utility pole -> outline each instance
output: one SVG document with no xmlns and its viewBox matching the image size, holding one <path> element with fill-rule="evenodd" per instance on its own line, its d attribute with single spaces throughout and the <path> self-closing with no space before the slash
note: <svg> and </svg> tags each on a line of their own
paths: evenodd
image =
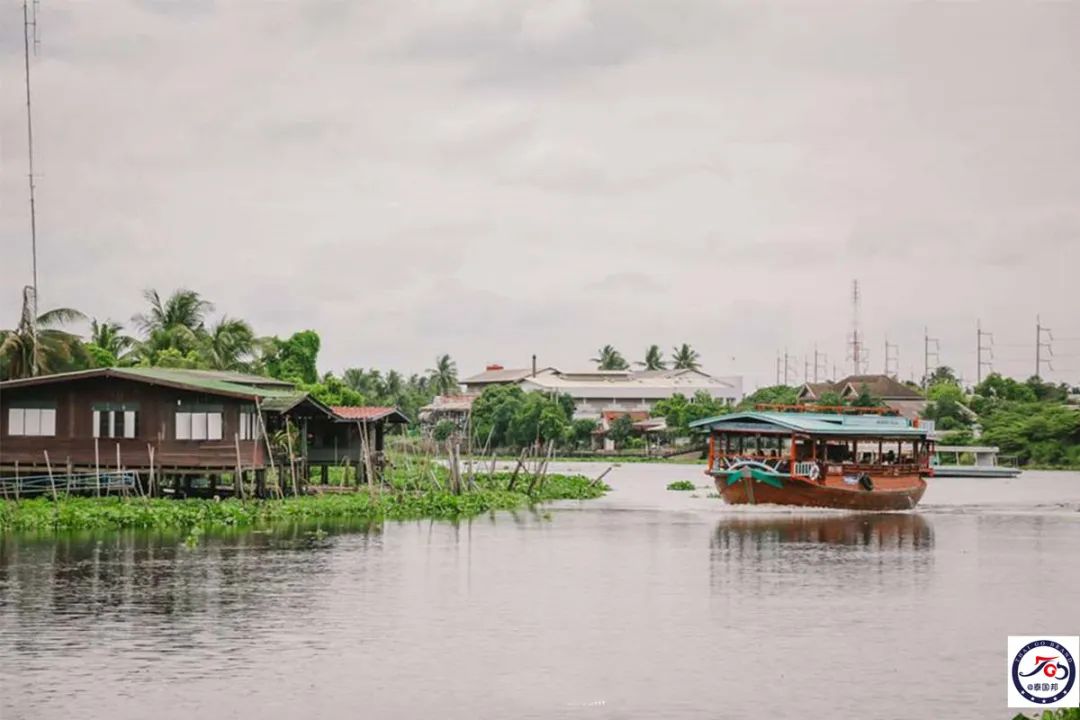
<svg viewBox="0 0 1080 720">
<path fill-rule="evenodd" d="M 922 384 L 924 390 L 928 387 L 931 371 L 931 357 L 933 357 L 933 366 L 936 368 L 940 363 L 940 344 L 939 339 L 929 337 L 928 328 L 924 327 L 924 376 Z"/>
<path fill-rule="evenodd" d="M 783 371 L 784 385 L 786 386 L 790 385 L 789 376 L 790 378 L 789 371 L 790 360 L 793 359 L 785 349 L 783 357 Z"/>
<path fill-rule="evenodd" d="M 992 370 L 993 350 L 993 338 L 992 334 L 981 330 L 981 319 L 977 323 L 977 362 L 976 385 L 980 384 L 982 380 L 982 371 L 984 366 Z M 983 352 L 987 353 L 990 359 L 984 362 L 983 357 Z M 987 338 L 988 345 L 984 345 L 984 338 Z"/>
<path fill-rule="evenodd" d="M 1036 339 L 1036 361 L 1035 376 L 1036 380 L 1040 379 L 1042 368 L 1044 363 L 1052 372 L 1053 368 L 1052 364 L 1053 352 L 1051 344 L 1053 337 L 1050 328 L 1043 327 L 1039 316 L 1037 314 L 1036 323 L 1037 334 Z M 1049 356 L 1043 360 L 1042 353 L 1044 348 Z M 1044 334 L 1048 340 L 1043 340 Z"/>
<path fill-rule="evenodd" d="M 38 306 L 38 282 L 36 240 L 36 217 L 33 148 L 32 115 L 30 73 L 30 60 L 31 28 L 33 28 L 33 42 L 36 56 L 38 44 L 37 2 L 34 0 L 32 18 L 28 0 L 23 0 L 24 30 L 24 55 L 28 149 L 28 178 L 31 233 L 32 267 L 32 291 L 30 300 L 30 323 L 31 345 L 30 372 L 31 376 L 36 376 L 38 371 L 37 363 L 38 353 L 37 328 Z"/>
<path fill-rule="evenodd" d="M 776 380 L 775 384 L 778 386 L 781 385 L 781 356 L 778 351 L 776 361 Z"/>
<path fill-rule="evenodd" d="M 899 351 L 898 344 L 890 344 L 886 336 L 884 347 L 885 345 L 884 366 L 884 374 L 891 377 L 897 378 L 899 375 Z"/>
</svg>

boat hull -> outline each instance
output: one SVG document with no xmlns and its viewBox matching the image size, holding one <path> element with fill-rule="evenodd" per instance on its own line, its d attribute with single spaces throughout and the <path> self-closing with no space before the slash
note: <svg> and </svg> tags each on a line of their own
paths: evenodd
<svg viewBox="0 0 1080 720">
<path fill-rule="evenodd" d="M 1017 468 L 997 466 L 986 467 L 974 466 L 939 466 L 934 466 L 934 477 L 963 477 L 986 478 L 1010 478 L 1019 476 L 1021 471 Z"/>
<path fill-rule="evenodd" d="M 824 483 L 794 477 L 786 476 L 778 483 L 771 484 L 759 481 L 752 477 L 742 477 L 729 483 L 727 477 L 719 476 L 715 478 L 718 491 L 728 504 L 769 504 L 793 506 L 833 508 L 868 511 L 886 511 L 907 510 L 916 506 L 925 492 L 927 484 L 921 477 L 874 477 L 874 490 L 868 490 L 859 485 L 849 486 L 841 480 L 831 479 Z"/>
</svg>

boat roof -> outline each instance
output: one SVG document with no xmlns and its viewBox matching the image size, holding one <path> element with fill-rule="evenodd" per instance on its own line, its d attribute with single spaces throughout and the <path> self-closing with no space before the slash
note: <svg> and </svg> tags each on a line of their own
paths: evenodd
<svg viewBox="0 0 1080 720">
<path fill-rule="evenodd" d="M 936 450 L 940 452 L 953 452 L 978 454 L 982 453 L 989 454 L 996 454 L 1000 452 L 999 448 L 995 446 L 959 446 L 937 445 Z"/>
<path fill-rule="evenodd" d="M 865 437 L 897 437 L 917 439 L 927 437 L 929 431 L 925 428 L 915 427 L 904 417 L 876 415 L 853 415 L 818 413 L 803 413 L 750 411 L 717 416 L 689 423 L 691 428 L 698 429 L 785 433 L 796 432 L 814 435 Z"/>
</svg>

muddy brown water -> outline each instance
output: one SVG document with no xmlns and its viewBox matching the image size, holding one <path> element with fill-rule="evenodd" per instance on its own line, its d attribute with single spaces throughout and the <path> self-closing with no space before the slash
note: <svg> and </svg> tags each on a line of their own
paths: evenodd
<svg viewBox="0 0 1080 720">
<path fill-rule="evenodd" d="M 0 719 L 333 718 L 1005 718 L 1005 650 L 1007 634 L 1080 634 L 1080 473 L 1031 472 L 1013 480 L 936 479 L 914 514 L 864 514 L 724 506 L 695 466 L 627 464 L 607 475 L 615 490 L 599 501 L 561 503 L 538 512 L 502 513 L 459 523 L 409 522 L 372 529 L 340 523 L 210 535 L 192 550 L 171 532 L 5 536 L 0 541 Z M 666 491 L 666 484 L 684 478 L 702 486 L 696 493 Z M 598 474 L 605 467 L 578 463 L 553 468 Z"/>
</svg>

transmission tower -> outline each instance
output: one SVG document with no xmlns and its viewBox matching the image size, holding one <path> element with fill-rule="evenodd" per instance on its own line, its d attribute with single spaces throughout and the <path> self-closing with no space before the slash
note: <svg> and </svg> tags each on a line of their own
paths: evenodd
<svg viewBox="0 0 1080 720">
<path fill-rule="evenodd" d="M 986 332 L 981 330 L 981 320 L 977 322 L 977 361 L 976 384 L 980 384 L 982 380 L 982 373 L 984 366 L 993 371 L 993 337 L 991 333 Z M 985 352 L 989 359 L 984 362 L 983 358 Z M 984 339 L 988 343 L 984 345 Z"/>
<path fill-rule="evenodd" d="M 898 344 L 890 343 L 886 337 L 884 345 L 885 354 L 884 355 L 884 374 L 891 377 L 897 378 L 899 375 L 899 349 Z"/>
<path fill-rule="evenodd" d="M 931 338 L 928 332 L 928 328 L 924 328 L 924 376 L 922 385 L 925 390 L 928 385 L 931 372 L 931 358 L 933 358 L 933 367 L 936 368 L 940 363 L 940 341 L 936 338 Z"/>
<path fill-rule="evenodd" d="M 861 298 L 858 280 L 853 281 L 851 298 L 852 304 L 852 330 L 849 342 L 849 355 L 848 359 L 852 361 L 853 374 L 858 375 L 864 372 L 866 360 L 866 354 L 860 330 L 860 302 Z"/>
<path fill-rule="evenodd" d="M 1036 321 L 1037 336 L 1036 337 L 1036 359 L 1035 378 L 1040 380 L 1043 364 L 1051 371 L 1054 369 L 1052 364 L 1053 352 L 1051 344 L 1053 340 L 1051 329 L 1041 325 L 1041 321 L 1038 315 Z M 1042 352 L 1045 349 L 1048 356 L 1044 360 Z M 1047 339 L 1044 341 L 1044 335 Z"/>
</svg>

